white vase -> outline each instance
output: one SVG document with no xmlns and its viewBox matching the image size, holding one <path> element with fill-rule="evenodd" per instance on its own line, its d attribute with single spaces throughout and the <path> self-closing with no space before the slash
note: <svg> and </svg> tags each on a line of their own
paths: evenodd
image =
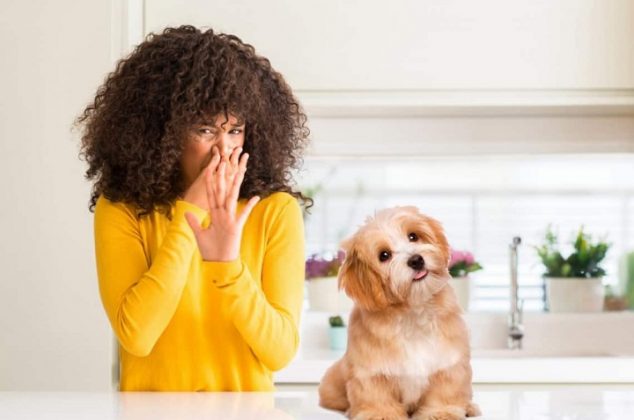
<svg viewBox="0 0 634 420">
<path fill-rule="evenodd" d="M 459 277 L 451 278 L 449 282 L 455 293 L 459 304 L 465 312 L 469 310 L 471 296 L 473 288 L 473 280 L 468 277 L 470 276 L 461 276 Z"/>
<path fill-rule="evenodd" d="M 351 311 L 354 302 L 342 291 L 338 291 L 338 284 L 336 275 L 330 277 L 319 277 L 306 280 L 306 284 L 309 304 L 309 309 L 315 311 L 320 311 L 334 313 L 345 313 Z"/>
<path fill-rule="evenodd" d="M 602 278 L 562 278 L 546 277 L 546 285 L 548 302 L 550 312 L 599 312 L 603 311 L 604 297 L 604 288 L 602 282 Z"/>
</svg>

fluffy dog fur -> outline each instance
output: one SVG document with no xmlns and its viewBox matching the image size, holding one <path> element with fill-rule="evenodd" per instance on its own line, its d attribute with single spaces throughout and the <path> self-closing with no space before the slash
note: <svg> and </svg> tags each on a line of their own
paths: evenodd
<svg viewBox="0 0 634 420">
<path fill-rule="evenodd" d="M 338 277 L 339 285 L 355 302 L 350 318 L 347 350 L 343 357 L 327 370 L 319 386 L 320 405 L 325 408 L 343 411 L 353 419 L 400 419 L 409 417 L 428 420 L 461 419 L 480 415 L 479 408 L 472 401 L 470 353 L 468 332 L 453 290 L 448 286 L 450 249 L 439 222 L 420 213 L 416 207 L 406 206 L 382 210 L 367 219 L 365 225 L 341 244 L 346 256 Z"/>
</svg>

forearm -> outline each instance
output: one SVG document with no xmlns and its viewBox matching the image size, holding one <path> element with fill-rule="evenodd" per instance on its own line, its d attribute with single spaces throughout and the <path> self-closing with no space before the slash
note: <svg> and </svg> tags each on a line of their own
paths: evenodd
<svg viewBox="0 0 634 420">
<path fill-rule="evenodd" d="M 289 287 L 289 294 L 285 300 L 290 305 L 282 303 L 278 304 L 269 301 L 263 291 L 259 288 L 245 264 L 240 259 L 230 262 L 203 262 L 206 279 L 213 282 L 227 301 L 235 327 L 260 361 L 271 371 L 279 370 L 290 362 L 296 353 L 299 343 L 298 323 L 299 319 L 299 310 L 303 296 L 302 291 L 295 288 Z"/>
<path fill-rule="evenodd" d="M 177 202 L 172 220 L 169 225 L 162 243 L 148 269 L 139 273 L 139 279 L 117 296 L 113 296 L 112 286 L 121 279 L 117 277 L 116 270 L 129 272 L 139 271 L 139 265 L 115 268 L 121 262 L 115 261 L 104 261 L 110 267 L 101 267 L 104 275 L 99 277 L 105 281 L 100 281 L 100 288 L 104 297 L 104 302 L 108 302 L 108 311 L 114 331 L 124 349 L 135 356 L 143 357 L 149 354 L 171 320 L 179 303 L 196 247 L 195 239 L 184 217 L 184 211 L 196 212 L 200 216 L 201 210 L 187 203 Z"/>
</svg>

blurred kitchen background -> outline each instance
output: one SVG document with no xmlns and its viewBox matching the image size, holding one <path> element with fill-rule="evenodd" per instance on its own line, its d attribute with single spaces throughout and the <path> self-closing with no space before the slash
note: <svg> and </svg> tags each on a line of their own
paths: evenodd
<svg viewBox="0 0 634 420">
<path fill-rule="evenodd" d="M 452 248 L 471 252 L 483 268 L 469 274 L 470 290 L 468 313 L 491 313 L 500 326 L 496 344 L 506 338 L 506 317 L 511 306 L 509 244 L 516 235 L 523 239 L 518 251 L 518 293 L 527 314 L 547 314 L 543 266 L 534 247 L 542 245 L 547 227 L 551 224 L 564 244 L 573 239 L 581 226 L 595 240 L 604 240 L 611 245 L 601 265 L 606 273 L 601 280 L 609 294 L 619 298 L 627 293 L 629 254 L 634 251 L 634 4 L 631 0 L 443 1 L 395 0 L 388 2 L 322 0 L 217 1 L 133 0 L 3 2 L 0 24 L 2 58 L 0 133 L 3 202 L 0 298 L 0 390 L 110 390 L 114 358 L 113 337 L 98 295 L 91 214 L 87 209 L 90 186 L 83 178 L 86 164 L 78 159 L 79 133 L 71 132 L 71 123 L 121 57 L 126 56 L 147 34 L 185 23 L 231 33 L 250 43 L 284 75 L 308 113 L 312 142 L 297 178 L 298 188 L 314 196 L 316 206 L 305 216 L 307 255 L 334 256 L 340 242 L 377 209 L 395 205 L 415 205 L 444 224 Z M 304 320 L 324 324 L 323 338 L 313 339 L 303 330 L 304 355 L 323 345 L 328 316 L 347 316 L 346 307 L 311 311 L 308 292 Z M 613 318 L 584 332 L 584 342 L 611 323 L 617 336 L 634 321 L 631 311 L 624 311 L 629 318 Z M 287 369 L 288 382 L 312 382 L 295 376 Z M 331 353 L 314 353 L 319 360 L 330 361 Z M 546 320 L 533 321 L 535 326 L 552 327 Z M 527 325 L 526 342 L 537 335 Z M 634 344 L 624 350 L 634 356 Z"/>
</svg>

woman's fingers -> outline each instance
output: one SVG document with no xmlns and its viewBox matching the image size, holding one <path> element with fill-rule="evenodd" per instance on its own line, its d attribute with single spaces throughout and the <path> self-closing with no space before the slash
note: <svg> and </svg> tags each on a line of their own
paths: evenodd
<svg viewBox="0 0 634 420">
<path fill-rule="evenodd" d="M 214 171 L 216 170 L 221 158 L 218 148 L 215 145 L 212 149 L 211 154 L 211 158 L 207 166 L 208 166 Z"/>
<path fill-rule="evenodd" d="M 195 182 L 203 182 L 207 179 L 209 170 L 210 171 L 215 171 L 219 162 L 219 159 L 212 152 L 212 156 L 211 158 L 202 168 L 197 176 L 197 178 Z"/>
<path fill-rule="evenodd" d="M 235 178 L 239 170 L 239 164 L 240 154 L 243 148 L 239 147 L 233 150 L 228 160 L 227 174 L 226 179 L 226 183 L 228 194 L 231 194 L 231 189 Z"/>
<path fill-rule="evenodd" d="M 213 175 L 215 171 L 218 166 L 220 160 L 220 156 L 215 146 L 212 152 L 213 155 L 208 166 L 207 165 L 205 176 L 205 182 L 209 208 L 212 209 L 218 207 L 217 202 L 213 188 L 213 181 L 214 177 Z"/>
<path fill-rule="evenodd" d="M 217 207 L 221 208 L 225 208 L 226 198 L 226 169 L 227 164 L 224 158 L 220 162 L 215 182 L 216 190 L 215 188 L 216 195 L 216 199 Z"/>
<path fill-rule="evenodd" d="M 210 175 L 209 189 L 210 203 L 215 204 L 209 208 L 215 209 L 212 219 L 219 223 L 223 220 L 240 227 L 245 222 L 253 207 L 259 201 L 259 197 L 253 198 L 249 201 L 239 217 L 236 214 L 237 204 L 239 197 L 240 188 L 245 176 L 249 154 L 245 153 L 241 156 L 242 148 L 237 148 L 232 151 L 230 156 L 220 159 L 217 170 Z M 225 209 L 226 213 L 216 211 L 220 209 Z"/>
<path fill-rule="evenodd" d="M 246 169 L 246 164 L 249 156 L 246 152 L 241 158 L 239 163 L 236 169 L 236 173 L 234 177 L 230 186 L 229 194 L 228 199 L 231 207 L 230 208 L 231 214 L 235 214 L 237 203 L 239 196 L 240 187 L 245 175 Z"/>
<path fill-rule="evenodd" d="M 235 175 L 238 169 L 239 161 L 241 152 L 243 151 L 242 147 L 238 147 L 233 150 L 233 151 L 230 158 L 232 170 L 232 174 Z"/>
<path fill-rule="evenodd" d="M 213 172 L 211 168 L 207 168 L 207 171 L 205 181 L 206 190 L 209 208 L 210 210 L 218 207 L 213 186 Z"/>
</svg>

